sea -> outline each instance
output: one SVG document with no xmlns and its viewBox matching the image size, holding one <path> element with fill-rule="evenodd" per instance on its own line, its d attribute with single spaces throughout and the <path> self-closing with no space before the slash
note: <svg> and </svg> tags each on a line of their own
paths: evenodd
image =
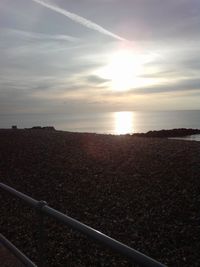
<svg viewBox="0 0 200 267">
<path fill-rule="evenodd" d="M 189 128 L 200 129 L 200 110 L 180 110 L 176 111 L 127 111 L 90 113 L 70 114 L 18 114 L 0 115 L 0 128 L 9 128 L 13 125 L 17 125 L 20 128 L 28 128 L 34 126 L 53 126 L 58 130 L 77 132 L 86 132 L 108 134 L 117 134 L 115 135 L 138 133 L 145 133 L 152 130 L 156 130 L 180 128 Z M 193 136 L 189 136 L 183 139 L 200 141 L 200 135 L 195 135 Z"/>
</svg>

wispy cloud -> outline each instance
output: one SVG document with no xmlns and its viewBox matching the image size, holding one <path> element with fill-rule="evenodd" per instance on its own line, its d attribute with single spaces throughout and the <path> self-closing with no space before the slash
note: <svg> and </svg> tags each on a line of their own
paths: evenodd
<svg viewBox="0 0 200 267">
<path fill-rule="evenodd" d="M 145 94 L 149 95 L 152 94 L 167 93 L 188 92 L 195 91 L 199 91 L 200 89 L 200 79 L 198 78 L 188 78 L 184 79 L 181 79 L 176 81 L 164 83 L 165 84 L 160 84 L 143 88 L 137 88 L 130 91 L 130 94 Z"/>
<path fill-rule="evenodd" d="M 97 24 L 87 19 L 69 11 L 61 8 L 46 1 L 36 0 L 31 0 L 39 4 L 56 12 L 63 15 L 76 22 L 90 29 L 97 31 L 102 34 L 110 36 L 118 40 L 123 41 L 127 41 L 126 39 L 112 32 Z"/>
<path fill-rule="evenodd" d="M 64 41 L 75 42 L 79 40 L 78 38 L 69 35 L 57 34 L 48 34 L 36 32 L 32 32 L 15 29 L 3 28 L 5 29 L 1 29 L 1 33 L 3 33 L 7 35 L 12 34 L 10 35 L 15 35 L 19 37 L 21 37 L 25 39 L 33 39 L 43 41 Z"/>
</svg>

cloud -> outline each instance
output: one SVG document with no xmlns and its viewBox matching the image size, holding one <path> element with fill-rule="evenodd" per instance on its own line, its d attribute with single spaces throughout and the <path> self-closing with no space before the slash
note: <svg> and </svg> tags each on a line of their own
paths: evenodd
<svg viewBox="0 0 200 267">
<path fill-rule="evenodd" d="M 178 81 L 171 82 L 167 83 L 144 88 L 140 88 L 134 89 L 129 92 L 132 94 L 146 94 L 161 93 L 165 93 L 172 92 L 170 93 L 177 92 L 189 92 L 194 90 L 195 91 L 199 91 L 200 89 L 200 79 L 198 78 L 190 78 L 188 79 L 181 79 Z"/>
<path fill-rule="evenodd" d="M 129 41 L 124 38 L 110 31 L 109 31 L 103 27 L 87 19 L 69 11 L 61 8 L 46 1 L 36 0 L 31 0 L 39 4 L 56 12 L 63 15 L 76 22 L 88 28 L 96 31 L 105 35 L 111 36 L 112 37 L 118 40 L 123 41 Z"/>
<path fill-rule="evenodd" d="M 104 84 L 110 81 L 109 79 L 105 79 L 95 75 L 90 75 L 86 77 L 86 81 L 92 84 L 97 84 L 95 85 L 101 84 L 99 85 Z"/>
<path fill-rule="evenodd" d="M 75 42 L 79 40 L 80 39 L 69 35 L 55 34 L 48 34 L 36 32 L 32 32 L 15 29 L 11 29 L 7 28 L 9 29 L 1 29 L 1 34 L 6 35 L 14 35 L 17 37 L 24 38 L 22 39 L 29 40 L 47 41 L 64 41 Z"/>
<path fill-rule="evenodd" d="M 173 0 L 163 1 L 161 5 L 159 0 L 137 0 L 133 1 L 109 0 L 90 0 L 78 1 L 70 0 L 66 1 L 56 0 L 9 1 L 4 0 L 0 13 L 1 26 L 0 37 L 0 112 L 4 113 L 37 112 L 53 113 L 65 112 L 70 113 L 95 110 L 106 111 L 113 109 L 118 110 L 124 110 L 138 107 L 142 109 L 146 106 L 154 108 L 171 108 L 176 107 L 176 101 L 182 103 L 182 107 L 189 108 L 199 107 L 200 82 L 199 78 L 200 64 L 198 56 L 200 52 L 200 21 L 199 12 L 200 4 L 199 0 Z M 119 50 L 129 48 L 129 44 L 118 41 L 125 39 L 106 29 L 120 32 L 129 39 L 134 39 L 134 52 L 145 56 L 151 53 L 158 55 L 150 61 L 144 64 L 139 79 L 150 80 L 149 85 L 132 89 L 128 92 L 112 92 L 111 87 L 112 81 L 105 80 L 95 75 L 99 69 L 109 64 L 110 56 Z M 106 35 L 107 43 L 103 42 Z M 105 30 L 101 25 L 107 25 Z M 81 14 L 84 18 L 75 14 Z"/>
</svg>

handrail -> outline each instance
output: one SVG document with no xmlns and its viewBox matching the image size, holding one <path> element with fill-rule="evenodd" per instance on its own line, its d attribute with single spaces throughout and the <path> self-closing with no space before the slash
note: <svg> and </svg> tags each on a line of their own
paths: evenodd
<svg viewBox="0 0 200 267">
<path fill-rule="evenodd" d="M 114 239 L 76 220 L 54 209 L 47 205 L 46 201 L 38 201 L 18 191 L 7 185 L 0 183 L 0 187 L 15 196 L 20 198 L 33 207 L 40 210 L 40 213 L 43 213 L 69 226 L 73 229 L 85 234 L 96 241 L 100 242 L 105 245 L 109 247 L 115 251 L 129 258 L 132 262 L 144 267 L 167 267 L 159 262 L 145 255 Z"/>
<path fill-rule="evenodd" d="M 31 260 L 16 247 L 7 239 L 1 234 L 0 235 L 0 239 L 1 243 L 17 257 L 25 266 L 30 267 L 37 267 Z"/>
</svg>

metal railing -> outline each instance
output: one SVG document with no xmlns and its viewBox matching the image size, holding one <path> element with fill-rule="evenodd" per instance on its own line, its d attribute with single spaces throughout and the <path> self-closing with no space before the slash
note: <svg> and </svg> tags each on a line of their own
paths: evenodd
<svg viewBox="0 0 200 267">
<path fill-rule="evenodd" d="M 17 257 L 25 266 L 30 267 L 38 267 L 24 254 L 15 246 L 7 239 L 1 234 L 0 235 L 0 240 L 2 244 L 3 245 Z"/>
<path fill-rule="evenodd" d="M 44 266 L 43 251 L 43 236 L 44 230 L 43 215 L 45 214 L 59 221 L 77 231 L 84 234 L 89 237 L 96 241 L 101 243 L 124 256 L 128 258 L 131 262 L 140 266 L 147 267 L 167 267 L 159 262 L 145 255 L 114 239 L 76 220 L 54 209 L 47 205 L 46 201 L 38 201 L 22 193 L 7 185 L 0 183 L 0 188 L 19 198 L 23 200 L 32 207 L 36 208 L 38 210 L 40 219 L 39 229 L 40 233 L 40 250 L 39 248 L 40 256 L 40 261 L 39 265 L 40 267 Z M 10 245 L 10 250 L 14 251 L 13 250 Z M 19 254 L 15 253 L 16 257 Z M 30 264 L 26 266 L 31 266 Z M 31 265 L 34 266 L 36 265 Z"/>
</svg>

